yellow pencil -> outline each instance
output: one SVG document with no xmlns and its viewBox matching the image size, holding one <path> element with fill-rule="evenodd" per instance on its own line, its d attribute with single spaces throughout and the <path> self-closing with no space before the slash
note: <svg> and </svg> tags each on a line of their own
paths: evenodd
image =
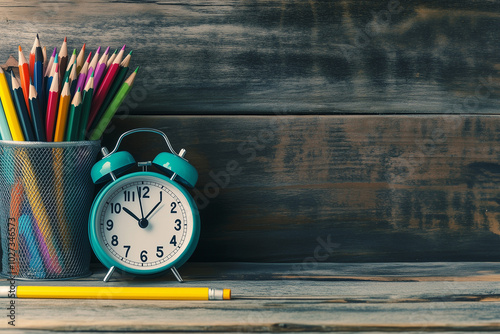
<svg viewBox="0 0 500 334">
<path fill-rule="evenodd" d="M 43 286 L 2 286 L 0 289 L 0 297 L 9 298 L 49 298 L 72 299 L 124 299 L 147 300 L 227 300 L 231 299 L 231 290 L 199 287 L 182 288 L 166 287 L 99 287 Z"/>
<path fill-rule="evenodd" d="M 5 74 L 2 68 L 0 66 L 0 98 L 5 114 L 7 122 L 8 123 L 12 138 L 15 141 L 23 141 L 25 140 L 20 123 L 18 117 L 10 91 Z"/>
<path fill-rule="evenodd" d="M 65 83 L 61 92 L 58 111 L 57 118 L 55 133 L 54 138 L 54 142 L 59 142 L 64 141 L 64 138 L 66 130 L 69 106 L 71 102 L 71 98 L 70 89 L 69 79 L 67 79 Z"/>
</svg>

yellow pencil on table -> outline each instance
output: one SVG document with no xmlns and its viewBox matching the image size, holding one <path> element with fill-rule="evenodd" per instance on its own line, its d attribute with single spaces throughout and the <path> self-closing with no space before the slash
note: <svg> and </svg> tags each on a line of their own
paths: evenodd
<svg viewBox="0 0 500 334">
<path fill-rule="evenodd" d="M 14 286 L 0 286 L 0 297 L 7 298 L 31 298 L 86 299 L 112 299 L 145 300 L 227 300 L 231 299 L 231 289 L 222 289 L 199 287 L 182 288 L 166 287 L 99 287 L 43 286 Z"/>
<path fill-rule="evenodd" d="M 25 140 L 19 120 L 17 114 L 7 81 L 5 73 L 0 66 L 0 99 L 3 106 L 4 111 L 5 115 L 11 134 L 13 141 L 23 141 Z"/>
</svg>

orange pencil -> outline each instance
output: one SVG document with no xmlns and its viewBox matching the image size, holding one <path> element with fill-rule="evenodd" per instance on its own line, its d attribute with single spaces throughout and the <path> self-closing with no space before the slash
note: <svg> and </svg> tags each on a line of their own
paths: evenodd
<svg viewBox="0 0 500 334">
<path fill-rule="evenodd" d="M 53 140 L 55 124 L 58 104 L 59 96 L 59 80 L 58 69 L 59 65 L 55 63 L 55 73 L 52 80 L 51 86 L 49 91 L 47 107 L 46 120 L 46 133 L 47 141 L 51 142 Z"/>
<path fill-rule="evenodd" d="M 60 96 L 59 107 L 57 117 L 57 121 L 56 125 L 54 138 L 54 142 L 59 142 L 64 141 L 64 138 L 66 130 L 69 106 L 71 101 L 69 78 L 65 82 Z"/>
<path fill-rule="evenodd" d="M 21 85 L 28 112 L 29 113 L 31 118 L 31 114 L 29 106 L 29 93 L 30 79 L 29 66 L 23 53 L 22 50 L 21 46 L 19 46 L 19 65 L 18 63 Z"/>
</svg>

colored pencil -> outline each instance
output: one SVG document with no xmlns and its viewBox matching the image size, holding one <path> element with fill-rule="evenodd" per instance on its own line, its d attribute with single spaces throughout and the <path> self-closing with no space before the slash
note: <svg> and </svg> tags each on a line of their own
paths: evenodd
<svg viewBox="0 0 500 334">
<path fill-rule="evenodd" d="M 7 140 L 11 141 L 13 139 L 12 138 L 8 124 L 3 106 L 2 107 L 2 103 L 0 100 L 0 139 L 3 140 Z"/>
<path fill-rule="evenodd" d="M 6 76 L 2 68 L 0 66 L 0 100 L 3 106 L 4 111 L 5 115 L 10 131 L 13 141 L 24 141 L 25 139 L 23 133 L 10 91 L 9 86 L 7 82 Z"/>
<path fill-rule="evenodd" d="M 57 48 L 54 48 L 53 52 L 46 67 L 45 68 L 44 77 L 46 77 L 50 76 L 51 71 L 54 60 L 57 53 Z"/>
<path fill-rule="evenodd" d="M 86 126 L 88 122 L 92 101 L 94 89 L 93 90 L 94 76 L 92 72 L 91 77 L 86 86 L 84 90 L 83 96 L 81 116 L 80 120 L 79 133 L 78 140 L 84 140 L 86 136 Z"/>
<path fill-rule="evenodd" d="M 89 66 L 92 53 L 89 53 L 89 54 L 86 61 L 85 62 L 78 75 L 78 79 L 76 87 L 77 91 L 79 89 L 83 90 L 85 88 L 86 78 L 88 74 Z"/>
<path fill-rule="evenodd" d="M 75 93 L 78 80 L 77 79 L 78 77 L 76 69 L 77 65 L 76 58 L 75 60 L 70 71 L 69 80 L 71 84 L 70 85 L 70 90 L 72 97 Z"/>
<path fill-rule="evenodd" d="M 117 55 L 118 50 L 116 48 L 115 51 L 113 53 L 109 58 L 106 64 L 108 69 L 110 66 L 113 62 Z"/>
<path fill-rule="evenodd" d="M 46 46 L 43 46 L 42 49 L 43 58 L 43 62 L 44 74 L 45 72 L 45 71 L 47 67 L 49 59 L 47 57 L 47 50 Z"/>
<path fill-rule="evenodd" d="M 45 95 L 43 89 L 43 82 L 44 78 L 43 71 L 43 56 L 38 35 L 35 41 L 36 46 L 35 47 L 35 55 L 34 72 L 33 76 L 32 76 L 35 88 L 37 91 L 38 97 L 40 104 L 40 109 L 42 113 L 44 112 L 45 100 Z"/>
<path fill-rule="evenodd" d="M 26 214 L 19 217 L 18 223 L 19 229 L 19 236 L 24 239 L 26 243 L 26 247 L 29 254 L 29 265 L 30 271 L 36 279 L 42 279 L 46 277 L 45 269 L 43 265 L 42 250 L 39 246 L 34 231 L 35 226 L 33 222 L 33 216 Z"/>
<path fill-rule="evenodd" d="M 125 49 L 125 44 L 120 51 L 107 71 L 98 90 L 97 91 L 92 102 L 91 110 L 88 122 L 92 123 L 104 101 L 105 98 L 118 72 L 123 56 Z"/>
<path fill-rule="evenodd" d="M 39 103 L 36 90 L 32 82 L 30 82 L 29 97 L 32 118 L 33 124 L 33 129 L 36 137 L 38 141 L 46 141 L 45 126 L 43 118 L 42 120 L 42 115 L 39 109 Z"/>
<path fill-rule="evenodd" d="M 62 81 L 60 82 L 66 82 L 66 80 L 68 80 L 71 88 L 72 80 L 70 80 L 70 74 L 73 68 L 73 63 L 69 68 L 69 70 L 67 70 L 64 76 Z"/>
<path fill-rule="evenodd" d="M 58 59 L 57 50 L 55 47 L 51 57 L 51 58 L 44 74 L 43 86 L 44 96 L 48 97 L 49 90 L 51 85 L 52 77 L 54 73 L 54 63 L 58 64 Z M 45 99 L 45 103 L 47 102 Z M 46 109 L 46 104 L 45 107 Z"/>
<path fill-rule="evenodd" d="M 25 101 L 26 106 L 28 110 L 28 113 L 30 113 L 29 100 L 29 94 L 30 78 L 29 65 L 22 51 L 22 49 L 20 45 L 18 49 L 19 51 L 19 58 L 18 65 L 20 77 L 21 85 Z"/>
<path fill-rule="evenodd" d="M 59 97 L 59 83 L 58 68 L 58 64 L 55 64 L 55 71 L 49 92 L 48 98 L 46 118 L 46 131 L 47 141 L 51 142 L 53 140 L 55 124 Z"/>
<path fill-rule="evenodd" d="M 65 75 L 67 69 L 68 63 L 68 56 L 67 41 L 67 37 L 65 37 L 61 46 L 59 53 L 59 82 L 66 82 L 63 79 Z"/>
<path fill-rule="evenodd" d="M 71 100 L 70 90 L 69 79 L 65 81 L 60 97 L 59 106 L 57 117 L 56 127 L 55 131 L 54 142 L 59 142 L 64 141 L 65 132 L 66 132 L 68 112 L 69 107 Z"/>
<path fill-rule="evenodd" d="M 66 67 L 66 72 L 69 71 L 70 65 L 71 67 L 76 60 L 76 49 L 73 49 L 73 52 L 71 57 L 68 62 L 67 69 Z"/>
<path fill-rule="evenodd" d="M 22 130 L 25 140 L 30 141 L 36 141 L 33 130 L 31 122 L 25 102 L 23 94 L 22 89 L 18 81 L 13 72 L 11 72 L 12 92 L 12 96 L 17 110 L 17 114 Z"/>
<path fill-rule="evenodd" d="M 103 103 L 92 123 L 87 125 L 87 131 L 90 132 L 97 124 L 97 123 L 104 113 L 113 99 L 116 93 L 123 83 L 129 70 L 129 64 L 131 59 L 132 51 L 122 60 L 119 71 L 108 93 L 107 93 Z"/>
<path fill-rule="evenodd" d="M 99 46 L 94 55 L 91 62 L 89 63 L 88 72 L 89 74 L 93 73 L 96 69 L 100 55 L 100 53 L 101 47 Z M 85 84 L 86 85 L 91 76 L 87 75 L 86 79 Z M 95 85 L 95 77 L 94 79 L 94 87 Z"/>
<path fill-rule="evenodd" d="M 77 74 L 79 74 L 82 67 L 83 67 L 85 60 L 85 52 L 86 44 L 84 43 L 76 59 L 77 59 L 77 69 L 76 67 Z"/>
<path fill-rule="evenodd" d="M 111 120 L 120 106 L 131 89 L 138 71 L 139 67 L 137 68 L 122 85 L 111 103 L 98 123 L 96 127 L 93 131 L 89 137 L 89 140 L 96 140 L 100 138 L 109 124 Z"/>
<path fill-rule="evenodd" d="M 37 180 L 39 179 L 35 173 L 35 169 L 32 164 L 27 152 L 24 149 L 19 151 L 20 158 L 25 161 L 26 167 L 21 175 L 25 190 L 25 194 L 28 199 L 35 220 L 34 228 L 38 241 L 39 247 L 43 247 L 42 254 L 47 271 L 51 273 L 61 273 L 62 269 L 59 260 L 58 254 L 60 254 L 59 246 L 56 241 L 56 237 L 52 233 L 52 229 L 46 227 L 50 226 L 51 219 L 46 209 L 42 196 L 43 192 L 39 188 Z"/>
<path fill-rule="evenodd" d="M 94 78 L 94 89 L 97 90 L 106 71 L 107 67 L 107 62 L 109 55 L 109 48 L 108 46 L 104 53 L 99 60 L 99 61 L 96 67 Z"/>
<path fill-rule="evenodd" d="M 82 94 L 79 89 L 75 94 L 73 98 L 71 103 L 70 110 L 68 118 L 68 122 L 65 140 L 68 141 L 74 141 L 78 140 L 78 135 L 80 127 L 80 123 L 82 103 Z"/>
<path fill-rule="evenodd" d="M 30 74 L 30 78 L 33 78 L 34 76 L 34 72 L 35 56 L 36 44 L 37 38 L 35 38 L 35 40 L 31 50 L 30 51 L 29 58 Z"/>
</svg>

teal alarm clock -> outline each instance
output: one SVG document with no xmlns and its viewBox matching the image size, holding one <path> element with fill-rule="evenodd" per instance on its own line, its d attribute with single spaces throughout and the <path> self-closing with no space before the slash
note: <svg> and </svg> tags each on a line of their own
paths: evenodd
<svg viewBox="0 0 500 334">
<path fill-rule="evenodd" d="M 197 171 L 184 157 L 186 151 L 182 148 L 178 154 L 173 149 L 167 136 L 160 130 L 148 128 L 138 128 L 123 133 L 118 140 L 114 149 L 110 152 L 104 147 L 102 148 L 103 158 L 94 165 L 91 171 L 91 176 L 94 183 L 110 182 L 100 190 L 92 204 L 89 217 L 89 238 L 93 251 L 102 264 L 110 269 L 103 281 L 108 281 L 116 268 L 129 273 L 139 275 L 148 275 L 157 274 L 169 269 L 173 272 L 178 281 L 183 282 L 177 268 L 187 261 L 196 248 L 200 233 L 200 220 L 196 203 L 186 189 L 194 187 L 198 177 Z M 161 152 L 151 161 L 137 163 L 131 154 L 125 151 L 117 151 L 124 137 L 141 132 L 160 134 L 165 140 L 170 152 Z M 142 171 L 123 174 L 134 165 L 141 167 Z M 161 173 L 148 171 L 149 166 L 155 166 Z"/>
</svg>

